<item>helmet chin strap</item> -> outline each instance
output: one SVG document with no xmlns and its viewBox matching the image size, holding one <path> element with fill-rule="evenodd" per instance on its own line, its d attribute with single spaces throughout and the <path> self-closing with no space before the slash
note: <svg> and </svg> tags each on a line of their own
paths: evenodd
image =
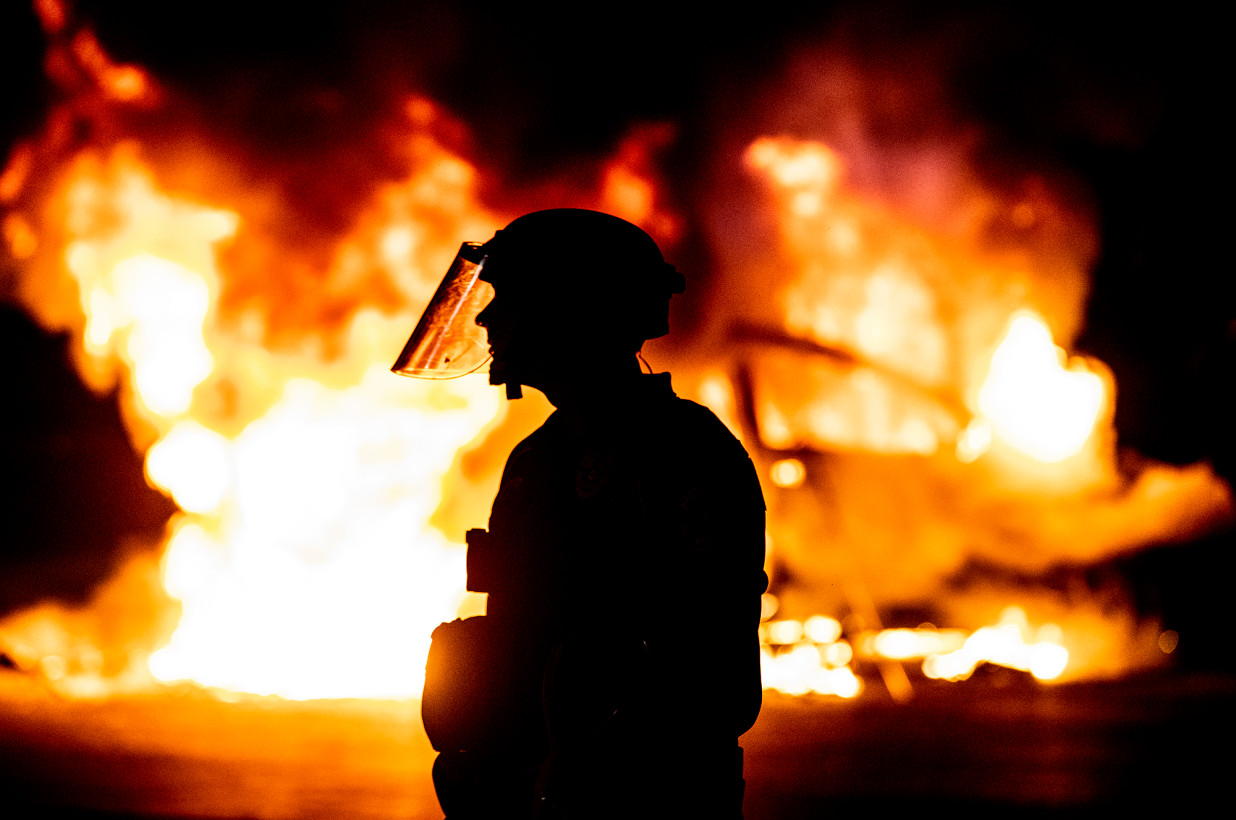
<svg viewBox="0 0 1236 820">
<path fill-rule="evenodd" d="M 517 375 L 510 372 L 510 368 L 495 368 L 491 365 L 490 376 L 490 383 L 496 385 L 501 384 L 505 386 L 505 395 L 508 400 L 519 399 L 523 397 L 522 386 Z"/>
</svg>

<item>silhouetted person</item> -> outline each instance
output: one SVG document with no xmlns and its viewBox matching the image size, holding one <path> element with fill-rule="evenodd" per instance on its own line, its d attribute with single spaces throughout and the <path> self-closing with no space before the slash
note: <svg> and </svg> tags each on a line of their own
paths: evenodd
<svg viewBox="0 0 1236 820">
<path fill-rule="evenodd" d="M 511 452 L 486 530 L 472 530 L 468 538 L 468 588 L 488 594 L 487 615 L 444 624 L 435 631 L 422 707 L 426 729 L 437 752 L 433 781 L 447 818 L 740 818 L 743 786 L 739 736 L 754 724 L 761 702 L 757 629 L 764 576 L 764 503 L 753 465 L 740 444 L 708 409 L 673 395 L 668 374 L 643 375 L 636 355 L 644 341 L 668 333 L 668 302 L 685 284 L 644 231 L 616 217 L 585 210 L 550 210 L 521 216 L 484 245 L 466 243 L 394 369 L 409 376 L 444 377 L 478 369 L 491 351 L 490 381 L 518 398 L 523 384 L 542 390 L 557 412 Z"/>
</svg>

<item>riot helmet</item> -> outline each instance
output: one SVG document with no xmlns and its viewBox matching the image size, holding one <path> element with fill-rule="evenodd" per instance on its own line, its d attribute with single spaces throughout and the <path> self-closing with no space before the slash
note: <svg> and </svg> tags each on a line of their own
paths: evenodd
<svg viewBox="0 0 1236 820">
<path fill-rule="evenodd" d="M 592 356 L 637 352 L 645 341 L 667 334 L 669 297 L 684 290 L 685 278 L 664 259 L 654 240 L 640 228 L 618 217 L 584 209 L 555 209 L 533 212 L 515 220 L 482 245 L 465 242 L 394 368 L 395 373 L 426 378 L 450 378 L 479 370 L 491 353 L 490 383 L 508 385 L 508 395 L 515 397 L 533 360 L 583 367 Z"/>
</svg>

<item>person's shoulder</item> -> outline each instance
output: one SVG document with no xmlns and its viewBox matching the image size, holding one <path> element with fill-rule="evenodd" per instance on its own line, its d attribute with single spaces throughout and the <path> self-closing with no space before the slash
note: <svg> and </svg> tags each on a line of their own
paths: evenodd
<svg viewBox="0 0 1236 820">
<path fill-rule="evenodd" d="M 663 405 L 660 422 L 661 438 L 676 449 L 711 453 L 718 458 L 749 458 L 748 454 L 739 440 L 711 409 L 692 400 L 675 396 Z"/>
<path fill-rule="evenodd" d="M 530 433 L 513 448 L 508 459 L 510 461 L 553 446 L 563 437 L 563 422 L 560 416 L 560 411 L 554 411 L 541 425 Z"/>
<path fill-rule="evenodd" d="M 712 410 L 706 406 L 689 399 L 675 396 L 668 404 L 668 415 L 680 426 L 694 430 L 703 435 L 708 435 L 737 442 L 737 438 Z"/>
<path fill-rule="evenodd" d="M 655 446 L 658 454 L 655 460 L 660 464 L 664 479 L 691 488 L 689 494 L 697 499 L 713 499 L 704 505 L 733 505 L 733 511 L 764 509 L 762 494 L 754 463 L 742 443 L 711 409 L 702 404 L 676 396 L 663 407 L 664 415 Z"/>
</svg>

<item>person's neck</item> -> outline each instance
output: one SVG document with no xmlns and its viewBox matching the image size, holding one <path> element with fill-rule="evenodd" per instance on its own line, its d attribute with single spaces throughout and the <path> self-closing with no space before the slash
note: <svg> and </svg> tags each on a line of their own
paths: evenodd
<svg viewBox="0 0 1236 820">
<path fill-rule="evenodd" d="M 639 363 L 634 355 L 610 362 L 592 362 L 559 374 L 557 378 L 542 379 L 540 384 L 534 384 L 563 415 L 575 422 L 587 427 L 623 416 L 639 389 L 637 383 L 643 376 Z"/>
</svg>

